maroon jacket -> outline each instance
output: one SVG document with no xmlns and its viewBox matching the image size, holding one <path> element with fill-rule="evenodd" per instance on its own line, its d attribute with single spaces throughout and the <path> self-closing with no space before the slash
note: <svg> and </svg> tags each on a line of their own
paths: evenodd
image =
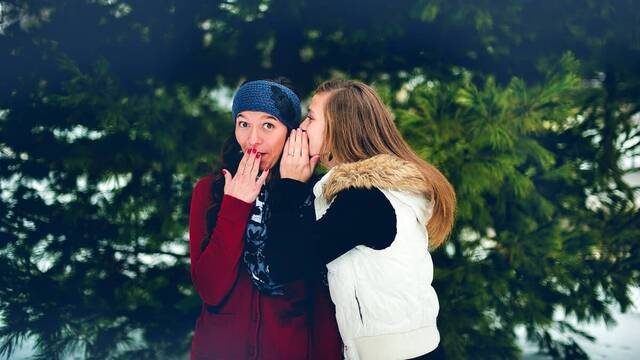
<svg viewBox="0 0 640 360">
<path fill-rule="evenodd" d="M 253 284 L 241 259 L 244 242 L 244 233 L 252 205 L 230 196 L 223 197 L 216 224 L 207 247 L 201 252 L 201 244 L 207 234 L 206 212 L 211 203 L 211 191 L 212 175 L 198 180 L 192 195 L 189 226 L 190 244 L 191 275 L 196 290 L 203 301 L 202 309 L 196 324 L 192 345 L 191 359 L 277 359 L 281 360 L 316 359 L 342 359 L 341 344 L 335 319 L 335 310 L 328 294 L 328 288 L 319 282 L 298 281 L 287 285 L 284 296 L 272 296 L 261 294 Z M 313 294 L 313 299 L 307 299 L 308 294 Z"/>
</svg>

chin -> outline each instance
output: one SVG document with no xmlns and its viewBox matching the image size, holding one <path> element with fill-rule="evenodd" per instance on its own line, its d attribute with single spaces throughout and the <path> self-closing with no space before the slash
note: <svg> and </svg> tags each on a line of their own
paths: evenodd
<svg viewBox="0 0 640 360">
<path fill-rule="evenodd" d="M 267 159 L 262 158 L 260 164 L 260 170 L 263 171 L 272 167 L 274 165 Z"/>
</svg>

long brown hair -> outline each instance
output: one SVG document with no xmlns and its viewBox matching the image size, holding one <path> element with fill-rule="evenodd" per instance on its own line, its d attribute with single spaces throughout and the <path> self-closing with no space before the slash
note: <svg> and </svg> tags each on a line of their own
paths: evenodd
<svg viewBox="0 0 640 360">
<path fill-rule="evenodd" d="M 394 155 L 402 159 L 416 164 L 425 178 L 424 192 L 428 194 L 433 202 L 433 214 L 427 225 L 427 230 L 430 237 L 430 246 L 435 249 L 442 244 L 450 233 L 454 222 L 456 199 L 455 191 L 445 176 L 433 165 L 419 157 L 404 140 L 394 123 L 392 115 L 374 89 L 363 83 L 351 80 L 331 80 L 323 83 L 316 89 L 315 94 L 329 93 L 324 109 L 325 127 L 324 142 L 321 152 L 322 161 L 326 163 L 331 162 L 336 164 L 360 161 L 381 154 Z"/>
</svg>

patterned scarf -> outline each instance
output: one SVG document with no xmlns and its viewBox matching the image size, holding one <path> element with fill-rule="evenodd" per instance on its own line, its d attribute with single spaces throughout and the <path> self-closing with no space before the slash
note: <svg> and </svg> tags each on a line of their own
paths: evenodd
<svg viewBox="0 0 640 360">
<path fill-rule="evenodd" d="M 267 204 L 268 198 L 268 193 L 264 186 L 255 203 L 246 229 L 243 259 L 251 276 L 253 282 L 258 289 L 263 293 L 270 295 L 284 295 L 284 285 L 276 282 L 272 279 L 268 266 L 265 260 L 264 250 L 268 236 L 267 228 L 266 224 L 270 215 L 269 208 Z"/>
</svg>

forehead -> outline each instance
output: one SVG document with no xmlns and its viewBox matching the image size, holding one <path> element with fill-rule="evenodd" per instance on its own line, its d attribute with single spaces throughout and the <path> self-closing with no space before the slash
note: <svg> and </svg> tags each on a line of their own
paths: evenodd
<svg viewBox="0 0 640 360">
<path fill-rule="evenodd" d="M 322 92 L 324 93 L 319 93 L 314 95 L 311 100 L 309 107 L 309 110 L 315 112 L 320 111 L 326 102 L 330 94 L 327 92 Z"/>
<path fill-rule="evenodd" d="M 237 118 L 241 118 L 246 121 L 247 120 L 251 121 L 270 120 L 276 120 L 277 122 L 277 118 L 270 114 L 264 112 L 256 111 L 243 111 L 243 112 L 238 113 Z"/>
</svg>

